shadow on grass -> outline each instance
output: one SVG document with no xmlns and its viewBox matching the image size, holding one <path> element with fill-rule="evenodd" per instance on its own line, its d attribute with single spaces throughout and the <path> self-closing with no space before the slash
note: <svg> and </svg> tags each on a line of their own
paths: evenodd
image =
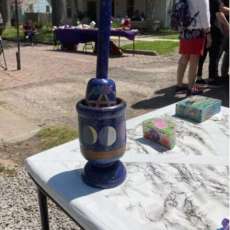
<svg viewBox="0 0 230 230">
<path fill-rule="evenodd" d="M 82 54 L 90 56 L 97 56 L 97 53 L 93 52 L 86 51 L 80 50 L 75 51 L 69 50 L 65 50 L 59 49 L 54 47 L 54 49 L 47 49 L 47 51 L 56 52 L 66 53 L 77 54 Z M 129 56 L 129 55 L 123 53 L 123 55 L 122 56 L 118 55 L 110 55 L 109 58 L 123 58 Z"/>
<path fill-rule="evenodd" d="M 175 90 L 176 86 L 172 86 L 167 88 L 161 89 L 155 92 L 156 96 L 152 98 L 140 101 L 130 106 L 134 109 L 157 109 L 170 105 L 186 98 L 186 94 L 177 95 L 175 94 Z M 229 107 L 229 85 L 227 82 L 223 87 L 214 89 L 208 88 L 205 91 L 203 95 L 209 97 L 222 100 L 222 105 L 226 107 Z"/>
<path fill-rule="evenodd" d="M 165 88 L 155 92 L 156 96 L 152 98 L 140 101 L 132 105 L 132 108 L 135 109 L 156 109 L 172 104 L 177 102 L 185 98 L 187 96 L 184 94 L 179 95 L 182 97 L 177 97 L 177 95 L 175 95 L 175 90 L 176 86 L 172 86 L 172 87 Z"/>
</svg>

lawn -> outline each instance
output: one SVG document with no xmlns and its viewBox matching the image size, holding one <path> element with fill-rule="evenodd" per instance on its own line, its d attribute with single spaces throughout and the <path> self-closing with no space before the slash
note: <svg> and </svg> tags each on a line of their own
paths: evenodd
<svg viewBox="0 0 230 230">
<path fill-rule="evenodd" d="M 136 50 L 157 52 L 158 54 L 165 55 L 169 54 L 175 51 L 178 46 L 178 41 L 177 43 L 178 35 L 176 32 L 170 31 L 160 31 L 156 36 L 162 39 L 175 39 L 175 41 L 137 41 L 136 44 Z M 53 44 L 54 39 L 53 34 L 52 28 L 48 26 L 44 26 L 39 29 L 38 28 L 38 32 L 35 37 L 35 42 L 40 43 L 44 43 Z M 3 35 L 2 34 L 3 39 L 13 40 L 17 40 L 16 39 L 17 32 L 15 27 L 9 27 L 4 30 Z M 121 47 L 124 49 L 132 49 L 132 44 L 128 44 Z M 20 29 L 20 40 L 24 41 L 24 35 L 21 27 Z"/>
<path fill-rule="evenodd" d="M 144 34 L 142 35 L 150 35 L 155 38 L 165 39 L 169 39 L 178 40 L 179 38 L 179 33 L 170 29 L 165 28 L 165 29 L 163 28 L 161 29 L 159 29 L 161 30 L 156 32 Z"/>
<path fill-rule="evenodd" d="M 73 127 L 61 126 L 55 126 L 46 128 L 40 130 L 36 136 L 39 140 L 41 144 L 41 149 L 44 150 L 49 149 L 56 146 L 66 143 L 77 138 L 78 137 L 76 129 L 72 128 Z"/>
<path fill-rule="evenodd" d="M 179 38 L 179 34 L 178 33 L 174 33 L 172 34 L 168 34 L 164 35 L 164 34 L 157 36 L 158 37 L 162 39 L 169 39 L 178 40 Z"/>
<path fill-rule="evenodd" d="M 35 41 L 39 43 L 53 43 L 54 39 L 53 37 L 53 33 L 51 28 L 46 26 L 43 26 L 40 30 L 39 28 L 35 37 Z M 14 27 L 7 27 L 4 31 L 2 35 L 3 39 L 14 40 L 16 40 L 17 32 L 16 28 Z M 22 28 L 20 28 L 20 40 L 24 41 L 24 36 Z"/>
<path fill-rule="evenodd" d="M 15 27 L 7 27 L 3 32 L 2 36 L 4 40 L 5 39 L 14 39 L 16 40 L 17 35 L 17 31 Z M 19 33 L 20 37 L 20 39 L 23 39 L 24 35 L 23 36 L 23 31 L 20 29 Z"/>
<path fill-rule="evenodd" d="M 161 55 L 165 55 L 170 54 L 174 52 L 175 52 L 178 47 L 178 42 L 176 41 L 137 41 L 135 44 L 135 49 L 137 50 L 144 51 L 155 52 Z M 126 50 L 129 49 L 131 50 L 133 46 L 133 44 L 129 44 L 122 46 L 122 49 Z"/>
</svg>

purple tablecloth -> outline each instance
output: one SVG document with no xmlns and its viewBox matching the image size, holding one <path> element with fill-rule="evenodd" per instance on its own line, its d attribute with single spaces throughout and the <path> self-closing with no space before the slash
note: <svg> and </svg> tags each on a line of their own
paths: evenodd
<svg viewBox="0 0 230 230">
<path fill-rule="evenodd" d="M 74 44 L 90 42 L 92 41 L 95 42 L 97 41 L 97 34 L 98 30 L 96 29 L 76 29 L 66 28 L 64 29 L 56 29 L 54 32 L 54 33 L 56 40 L 63 44 Z M 120 30 L 111 30 L 111 36 L 116 36 L 125 37 L 130 40 L 134 40 L 138 32 L 137 30 L 132 30 L 128 31 L 122 30 L 118 29 Z"/>
</svg>

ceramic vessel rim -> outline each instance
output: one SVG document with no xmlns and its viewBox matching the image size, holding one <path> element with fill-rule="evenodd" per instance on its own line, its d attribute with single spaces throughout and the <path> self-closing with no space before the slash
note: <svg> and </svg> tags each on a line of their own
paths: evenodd
<svg viewBox="0 0 230 230">
<path fill-rule="evenodd" d="M 86 99 L 83 99 L 78 102 L 76 106 L 78 108 L 80 108 L 93 111 L 96 112 L 109 112 L 114 110 L 115 109 L 121 109 L 125 107 L 126 107 L 127 104 L 126 103 L 123 99 L 119 98 L 117 98 L 117 100 L 118 104 L 112 106 L 104 107 L 93 107 L 89 106 L 82 102 L 86 102 Z"/>
</svg>

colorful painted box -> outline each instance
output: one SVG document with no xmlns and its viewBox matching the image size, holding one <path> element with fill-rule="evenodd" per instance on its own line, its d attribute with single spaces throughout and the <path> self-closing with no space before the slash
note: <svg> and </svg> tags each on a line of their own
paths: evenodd
<svg viewBox="0 0 230 230">
<path fill-rule="evenodd" d="M 172 149 L 175 145 L 176 139 L 175 128 L 175 124 L 171 120 L 164 118 L 154 118 L 143 122 L 143 128 L 144 138 L 145 138 L 154 142 L 156 142 L 164 146 L 169 149 Z"/>
<path fill-rule="evenodd" d="M 176 116 L 183 118 L 200 123 L 208 119 L 214 115 L 220 112 L 221 108 L 221 100 L 215 99 L 210 98 L 202 96 L 195 96 L 188 98 L 176 104 Z"/>
</svg>

